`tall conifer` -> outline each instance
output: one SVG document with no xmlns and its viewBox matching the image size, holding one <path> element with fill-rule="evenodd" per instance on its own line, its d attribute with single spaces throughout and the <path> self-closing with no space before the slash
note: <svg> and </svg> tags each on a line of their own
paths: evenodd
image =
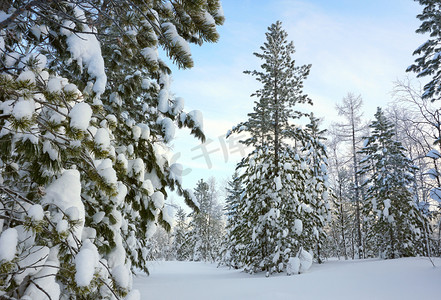
<svg viewBox="0 0 441 300">
<path fill-rule="evenodd" d="M 319 241 L 323 237 L 318 209 L 322 202 L 318 199 L 313 199 L 317 194 L 308 194 L 316 179 L 312 179 L 315 173 L 314 164 L 322 165 L 309 156 L 314 152 L 308 147 L 319 144 L 309 142 L 318 139 L 308 137 L 312 132 L 295 125 L 293 121 L 309 115 L 297 107 L 302 104 L 313 104 L 303 90 L 303 81 L 309 73 L 311 65 L 297 66 L 292 57 L 295 51 L 293 43 L 287 41 L 287 34 L 281 27 L 281 21 L 270 26 L 266 35 L 266 41 L 255 56 L 262 60 L 261 70 L 247 71 L 261 83 L 261 88 L 251 95 L 257 98 L 255 107 L 248 120 L 233 128 L 231 133 L 247 131 L 251 136 L 242 143 L 255 147 L 253 151 L 239 163 L 238 168 L 242 174 L 240 179 L 243 185 L 243 196 L 237 208 L 238 213 L 243 218 L 241 230 L 231 239 L 246 270 L 252 272 L 266 271 L 268 275 L 273 272 L 284 270 L 290 257 L 296 256 L 303 250 L 313 252 Z"/>
</svg>

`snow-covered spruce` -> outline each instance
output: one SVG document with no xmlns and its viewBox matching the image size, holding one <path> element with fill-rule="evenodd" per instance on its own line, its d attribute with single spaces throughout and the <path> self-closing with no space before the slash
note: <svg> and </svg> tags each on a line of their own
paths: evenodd
<svg viewBox="0 0 441 300">
<path fill-rule="evenodd" d="M 413 183 L 414 166 L 411 160 L 405 155 L 406 151 L 400 142 L 396 141 L 394 125 L 386 117 L 382 110 L 378 107 L 374 120 L 369 126 L 372 131 L 360 153 L 365 156 L 361 162 L 362 166 L 360 173 L 367 178 L 364 183 L 367 193 L 364 208 L 369 231 L 366 254 L 374 257 L 378 255 L 385 258 L 394 258 L 406 256 L 428 255 L 429 251 L 427 247 L 425 234 L 429 232 L 427 219 L 415 203 L 412 189 Z"/>
<path fill-rule="evenodd" d="M 321 244 L 325 236 L 323 228 L 328 216 L 327 194 L 328 190 L 325 148 L 321 142 L 323 132 L 318 129 L 318 121 L 311 115 L 311 122 L 305 130 L 290 122 L 309 115 L 293 110 L 294 106 L 305 103 L 312 104 L 311 100 L 302 91 L 303 81 L 309 73 L 310 66 L 295 67 L 295 62 L 291 57 L 294 52 L 294 44 L 287 41 L 287 34 L 281 27 L 281 23 L 277 22 L 269 27 L 266 36 L 267 41 L 261 48 L 262 52 L 254 54 L 264 61 L 261 71 L 246 71 L 262 82 L 262 88 L 253 94 L 258 97 L 254 111 L 248 115 L 248 120 L 234 127 L 228 135 L 238 132 L 248 131 L 250 138 L 241 141 L 243 144 L 253 146 L 254 150 L 238 164 L 243 193 L 237 201 L 234 212 L 228 212 L 241 217 L 229 224 L 228 240 L 231 244 L 227 245 L 223 260 L 228 265 L 241 265 L 250 273 L 264 271 L 268 274 L 286 270 L 289 262 L 301 249 L 314 252 L 320 261 Z"/>
<path fill-rule="evenodd" d="M 191 219 L 189 223 L 189 230 L 186 237 L 189 249 L 188 260 L 213 262 L 218 258 L 221 243 L 223 236 L 223 213 L 222 208 L 218 202 L 218 193 L 216 187 L 216 182 L 214 178 L 211 178 L 206 182 L 202 179 L 198 181 L 197 185 L 194 190 L 194 195 L 199 205 L 199 213 L 194 213 L 190 214 Z"/>
</svg>

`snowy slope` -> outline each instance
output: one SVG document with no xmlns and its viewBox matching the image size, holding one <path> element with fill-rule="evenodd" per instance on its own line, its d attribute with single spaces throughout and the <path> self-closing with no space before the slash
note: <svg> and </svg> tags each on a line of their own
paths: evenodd
<svg viewBox="0 0 441 300">
<path fill-rule="evenodd" d="M 236 270 L 229 270 L 225 268 L 216 268 L 215 264 L 191 262 L 155 262 L 150 265 L 151 276 L 140 274 L 134 279 L 134 288 L 140 290 L 142 299 L 180 300 L 191 299 L 229 299 L 332 299 L 366 299 L 435 300 L 441 299 L 441 259 L 435 260 L 437 268 L 433 267 L 427 258 L 404 258 L 395 260 L 329 261 L 322 265 L 314 264 L 308 272 L 300 275 L 288 276 L 282 274 L 268 278 L 261 275 L 249 275 Z"/>
</svg>

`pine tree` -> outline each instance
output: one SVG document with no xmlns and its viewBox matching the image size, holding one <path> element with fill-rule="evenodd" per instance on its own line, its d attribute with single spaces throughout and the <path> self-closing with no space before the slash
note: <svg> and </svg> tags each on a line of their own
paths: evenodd
<svg viewBox="0 0 441 300">
<path fill-rule="evenodd" d="M 365 157 L 361 163 L 363 167 L 360 172 L 367 175 L 367 179 L 364 184 L 367 189 L 367 195 L 364 207 L 366 214 L 371 221 L 372 227 L 370 234 L 372 238 L 371 240 L 382 257 L 391 258 L 423 254 L 422 234 L 424 233 L 425 220 L 423 215 L 415 203 L 412 189 L 413 183 L 414 165 L 405 155 L 405 151 L 400 142 L 396 141 L 394 126 L 385 116 L 382 110 L 378 107 L 374 120 L 369 126 L 372 131 L 370 135 L 366 140 L 365 145 L 361 152 Z"/>
<path fill-rule="evenodd" d="M 333 195 L 331 195 L 332 205 L 332 219 L 328 227 L 328 249 L 333 249 L 329 255 L 339 257 L 343 256 L 347 260 L 350 255 L 353 259 L 355 255 L 355 248 L 353 243 L 351 243 L 351 238 L 353 230 L 354 211 L 350 201 L 353 197 L 352 194 L 353 190 L 351 184 L 351 175 L 347 169 L 342 168 L 337 171 L 335 181 L 331 186 L 331 190 L 333 191 Z M 351 244 L 353 248 L 351 251 Z"/>
<path fill-rule="evenodd" d="M 222 209 L 217 200 L 217 192 L 214 178 L 211 178 L 207 183 L 202 179 L 198 181 L 196 188 L 194 190 L 194 194 L 199 206 L 199 211 L 190 214 L 191 220 L 189 224 L 190 229 L 188 233 L 188 238 L 192 252 L 191 255 L 191 260 L 198 261 L 208 261 L 213 262 L 217 258 L 223 236 L 223 229 L 224 225 Z"/>
<path fill-rule="evenodd" d="M 419 2 L 424 7 L 422 13 L 418 14 L 417 17 L 422 23 L 416 32 L 423 34 L 428 33 L 430 34 L 430 38 L 413 52 L 413 55 L 419 55 L 414 64 L 408 67 L 406 71 L 417 73 L 417 77 L 431 76 L 431 79 L 424 87 L 423 99 L 440 100 L 441 84 L 441 71 L 440 69 L 441 57 L 439 53 L 441 49 L 439 45 L 441 41 L 441 28 L 439 20 L 441 17 L 441 3 L 436 0 L 414 0 Z"/>
<path fill-rule="evenodd" d="M 312 174 L 311 174 L 307 183 L 308 190 L 305 192 L 307 199 L 315 213 L 312 222 L 313 222 L 312 233 L 315 237 L 314 239 L 317 243 L 315 253 L 319 263 L 322 263 L 320 251 L 326 238 L 326 235 L 324 229 L 325 225 L 331 220 L 330 209 L 328 201 L 329 191 L 328 164 L 327 160 L 326 147 L 323 143 L 325 139 L 324 136 L 325 130 L 320 130 L 319 125 L 319 121 L 311 112 L 310 119 L 310 123 L 306 125 L 306 134 L 309 139 L 304 147 L 303 151 L 306 153 L 306 162 Z"/>
<path fill-rule="evenodd" d="M 239 255 L 240 251 L 237 250 L 245 245 L 238 245 L 237 237 L 242 235 L 243 231 L 242 229 L 244 225 L 243 218 L 239 213 L 238 208 L 242 198 L 243 190 L 239 174 L 236 170 L 228 184 L 226 189 L 227 193 L 226 202 L 224 209 L 226 217 L 225 238 L 222 244 L 222 249 L 220 254 L 219 265 L 224 265 L 238 269 L 242 266 L 240 262 L 242 261 Z"/>
<path fill-rule="evenodd" d="M 12 297 L 47 295 L 56 300 L 61 293 L 67 297 L 92 297 L 118 299 L 129 294 L 131 270 L 136 267 L 146 270 L 147 240 L 159 225 L 169 230 L 172 220 L 166 205 L 167 187 L 184 196 L 188 205 L 197 210 L 190 193 L 181 187 L 180 165 L 168 162 L 169 145 L 176 127 L 188 127 L 195 136 L 203 140 L 198 111 L 184 113 L 182 99 L 170 95 L 170 70 L 157 53 L 160 48 L 182 69 L 193 65 L 188 43 L 214 42 L 219 38 L 215 28 L 224 21 L 219 1 L 185 1 L 169 3 L 158 1 L 16 1 L 2 2 L 0 16 L 0 171 L 1 211 L 0 238 L 17 235 L 18 240 L 13 257 L 0 258 L 0 289 Z M 32 268 L 37 262 L 27 259 L 28 254 L 38 252 L 43 259 L 38 263 L 42 269 Z M 62 196 L 70 188 L 70 196 Z M 88 259 L 90 264 L 79 263 Z"/>
<path fill-rule="evenodd" d="M 167 232 L 163 227 L 157 227 L 155 233 L 151 237 L 147 239 L 146 243 L 149 247 L 146 247 L 147 251 L 146 258 L 150 261 L 168 261 L 173 260 L 174 256 L 173 257 L 172 238 L 171 232 Z"/>
<path fill-rule="evenodd" d="M 246 71 L 261 83 L 262 88 L 251 95 L 258 98 L 253 113 L 249 113 L 249 119 L 235 127 L 230 133 L 248 131 L 251 137 L 241 142 L 253 146 L 254 150 L 240 162 L 237 168 L 242 174 L 240 178 L 243 185 L 243 196 L 236 210 L 242 219 L 240 231 L 233 233 L 231 248 L 238 250 L 238 256 L 248 272 L 266 271 L 268 276 L 271 272 L 284 271 L 290 258 L 304 251 L 313 252 L 323 235 L 318 207 L 322 207 L 321 199 L 316 199 L 320 191 L 310 195 L 314 182 L 321 187 L 317 181 L 325 180 L 312 177 L 324 175 L 316 173 L 315 164 L 322 165 L 311 154 L 318 153 L 308 147 L 313 145 L 319 148 L 318 139 L 310 138 L 307 131 L 293 124 L 292 121 L 308 115 L 294 108 L 300 104 L 312 104 L 311 100 L 302 92 L 303 82 L 310 70 L 310 65 L 296 66 L 292 56 L 295 52 L 293 43 L 287 41 L 287 34 L 281 27 L 281 23 L 277 22 L 269 27 L 264 45 L 260 48 L 262 52 L 253 54 L 263 60 L 260 71 Z M 322 203 L 326 202 L 325 196 Z"/>
<path fill-rule="evenodd" d="M 188 237 L 189 226 L 187 222 L 187 215 L 184 210 L 180 207 L 176 213 L 175 220 L 176 218 L 176 222 L 173 228 L 173 238 L 172 251 L 175 259 L 179 261 L 185 261 L 190 260 L 190 256 L 191 252 L 190 245 Z"/>
</svg>

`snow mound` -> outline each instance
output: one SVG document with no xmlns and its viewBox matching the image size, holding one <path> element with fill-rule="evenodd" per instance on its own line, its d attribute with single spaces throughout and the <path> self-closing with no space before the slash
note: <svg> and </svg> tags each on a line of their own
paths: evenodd
<svg viewBox="0 0 441 300">
<path fill-rule="evenodd" d="M 288 262 L 287 267 L 287 275 L 294 275 L 299 273 L 300 267 L 300 259 L 297 257 L 291 257 Z"/>
</svg>

